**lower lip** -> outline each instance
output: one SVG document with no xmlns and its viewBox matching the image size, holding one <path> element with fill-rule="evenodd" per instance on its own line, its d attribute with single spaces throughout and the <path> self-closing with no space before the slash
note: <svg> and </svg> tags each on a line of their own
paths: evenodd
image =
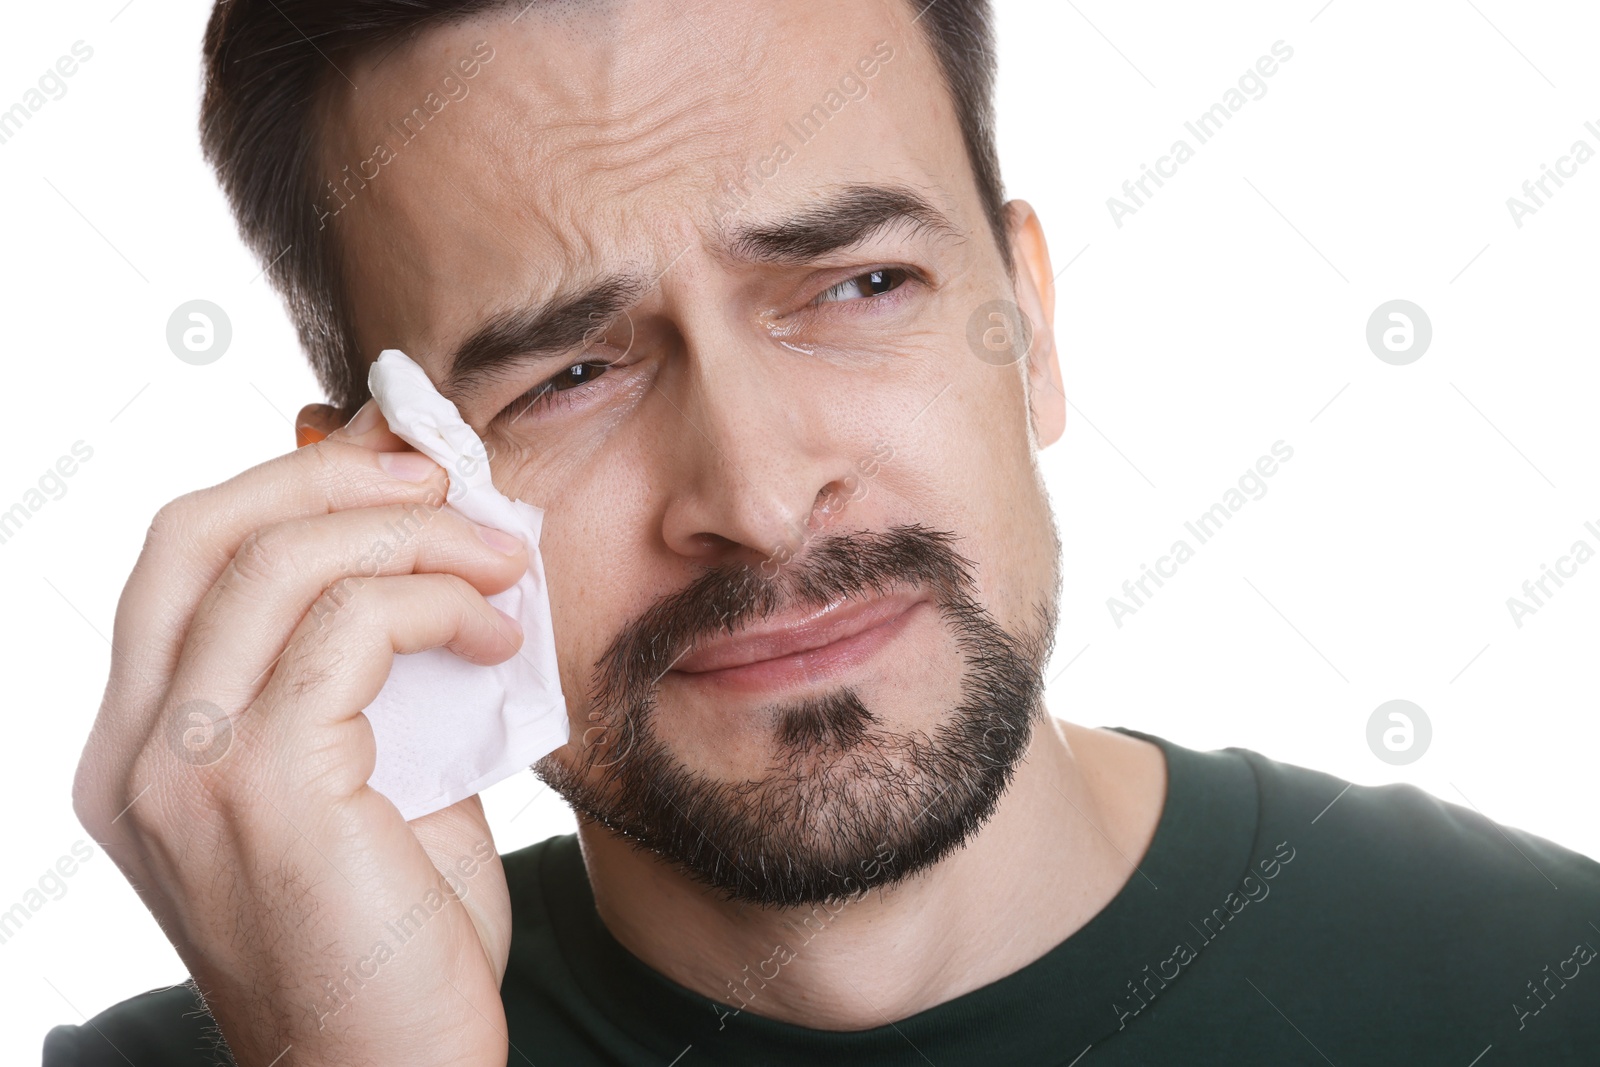
<svg viewBox="0 0 1600 1067">
<path fill-rule="evenodd" d="M 926 601 L 919 601 L 898 614 L 870 628 L 826 645 L 801 652 L 733 667 L 696 673 L 670 671 L 670 677 L 731 692 L 757 692 L 790 688 L 825 681 L 854 669 L 867 661 L 903 631 L 920 609 L 929 606 Z"/>
</svg>

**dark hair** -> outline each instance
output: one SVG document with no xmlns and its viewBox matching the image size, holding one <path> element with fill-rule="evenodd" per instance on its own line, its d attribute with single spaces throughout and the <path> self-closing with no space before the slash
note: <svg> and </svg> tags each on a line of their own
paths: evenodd
<svg viewBox="0 0 1600 1067">
<path fill-rule="evenodd" d="M 205 78 L 200 120 L 202 146 L 235 213 L 242 238 L 266 267 L 266 275 L 282 295 L 311 364 L 331 402 L 348 413 L 367 398 L 367 362 L 356 346 L 340 268 L 340 252 L 318 211 L 324 179 L 317 124 L 330 91 L 341 77 L 335 66 L 341 58 L 397 45 L 422 30 L 505 5 L 510 0 L 218 0 L 209 19 L 203 47 Z M 993 92 L 996 62 L 989 0 L 910 0 L 939 64 L 956 111 L 984 212 L 1009 272 L 1010 264 L 994 126 Z"/>
</svg>

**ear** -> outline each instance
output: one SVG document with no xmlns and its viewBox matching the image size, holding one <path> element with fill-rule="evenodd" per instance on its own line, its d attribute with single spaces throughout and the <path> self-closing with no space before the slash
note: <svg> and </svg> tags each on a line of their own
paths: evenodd
<svg viewBox="0 0 1600 1067">
<path fill-rule="evenodd" d="M 296 420 L 296 447 L 300 447 L 320 441 L 345 422 L 338 408 L 324 404 L 308 404 L 301 409 Z"/>
<path fill-rule="evenodd" d="M 1055 442 L 1064 431 L 1066 402 L 1053 332 L 1054 298 L 1054 277 L 1046 240 L 1038 217 L 1027 201 L 1011 200 L 1005 206 L 1019 308 L 1031 321 L 1032 337 L 1028 358 L 1030 412 L 1039 448 L 1044 448 Z"/>
</svg>

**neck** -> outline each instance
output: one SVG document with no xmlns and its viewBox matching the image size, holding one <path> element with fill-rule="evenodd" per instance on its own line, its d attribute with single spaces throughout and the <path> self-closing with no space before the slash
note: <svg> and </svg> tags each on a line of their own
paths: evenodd
<svg viewBox="0 0 1600 1067">
<path fill-rule="evenodd" d="M 1047 717 L 1035 730 L 1029 749 L 991 819 L 964 846 L 924 872 L 850 900 L 794 909 L 761 908 L 730 902 L 704 889 L 668 863 L 587 820 L 580 822 L 579 835 L 599 914 L 613 936 L 643 962 L 679 984 L 727 1005 L 729 1015 L 743 1011 L 817 1029 L 860 1031 L 899 1020 L 1000 979 L 1047 953 L 1097 914 L 1135 873 L 1160 816 L 1165 793 L 1165 764 L 1156 746 L 1123 735 L 1081 728 Z"/>
</svg>

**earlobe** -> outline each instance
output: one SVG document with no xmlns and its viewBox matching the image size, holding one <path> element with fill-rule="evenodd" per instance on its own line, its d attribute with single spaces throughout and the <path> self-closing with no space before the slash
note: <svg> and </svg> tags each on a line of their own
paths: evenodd
<svg viewBox="0 0 1600 1067">
<path fill-rule="evenodd" d="M 308 404 L 301 409 L 296 420 L 296 448 L 316 443 L 325 438 L 343 422 L 338 409 L 326 404 Z"/>
<path fill-rule="evenodd" d="M 1053 272 L 1046 240 L 1038 216 L 1026 201 L 1014 200 L 1006 204 L 1008 228 L 1010 232 L 1017 298 L 1022 312 L 1032 321 L 1033 333 L 1028 359 L 1030 413 L 1039 447 L 1044 448 L 1055 442 L 1064 432 L 1066 402 L 1053 330 L 1055 298 Z"/>
</svg>

